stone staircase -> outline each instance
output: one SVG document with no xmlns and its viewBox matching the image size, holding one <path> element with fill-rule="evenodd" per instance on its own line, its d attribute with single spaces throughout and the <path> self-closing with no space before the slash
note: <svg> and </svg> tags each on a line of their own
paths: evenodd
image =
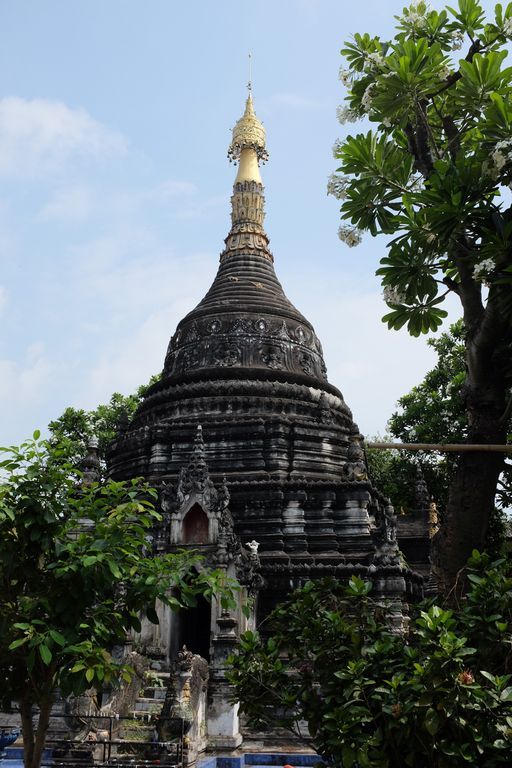
<svg viewBox="0 0 512 768">
<path fill-rule="evenodd" d="M 133 710 L 130 714 L 133 720 L 121 720 L 118 736 L 119 740 L 149 742 L 152 740 L 155 728 L 155 720 L 154 716 L 160 714 L 165 698 L 167 685 L 169 677 L 169 672 L 158 672 L 156 675 L 156 680 L 145 686 L 141 694 L 137 699 Z M 157 679 L 162 682 L 156 682 Z"/>
</svg>

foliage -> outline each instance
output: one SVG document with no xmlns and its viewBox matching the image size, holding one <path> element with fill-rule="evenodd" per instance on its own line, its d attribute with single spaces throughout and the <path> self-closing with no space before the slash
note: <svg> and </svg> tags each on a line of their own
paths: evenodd
<svg viewBox="0 0 512 768">
<path fill-rule="evenodd" d="M 512 36 L 512 4 L 496 7 L 495 19 L 488 23 L 477 0 L 460 0 L 458 9 L 431 10 L 425 2 L 415 2 L 398 17 L 397 33 L 392 41 L 358 34 L 341 50 L 349 65 L 341 75 L 348 87 L 348 107 L 340 112 L 342 121 L 366 117 L 377 129 L 350 137 L 335 146 L 335 155 L 341 162 L 342 177 L 331 179 L 331 190 L 343 200 L 341 213 L 355 228 L 394 236 L 378 271 L 390 311 L 384 318 L 390 328 L 398 329 L 405 325 L 413 336 L 437 329 L 446 313 L 440 306 L 447 294 L 471 293 L 474 301 L 482 304 L 482 283 L 488 284 L 488 302 L 495 303 L 509 320 L 512 307 L 512 273 L 511 256 L 512 211 L 504 206 L 503 191 L 512 181 L 512 68 L 505 66 L 506 48 Z M 468 50 L 464 59 L 453 53 L 467 41 Z"/>
<path fill-rule="evenodd" d="M 372 599 L 372 585 L 353 576 L 347 587 L 332 579 L 306 584 L 270 616 L 265 641 L 252 632 L 244 633 L 238 655 L 232 657 L 230 677 L 242 710 L 253 726 L 263 728 L 277 724 L 297 733 L 301 719 L 307 722 L 314 747 L 328 763 L 345 768 L 455 768 L 479 765 L 489 767 L 510 765 L 510 739 L 512 735 L 512 633 L 512 565 L 504 560 L 491 562 L 488 556 L 474 552 L 466 575 L 471 587 L 461 604 L 449 611 L 440 604 L 424 603 L 414 608 L 406 636 L 394 634 L 386 624 L 385 607 Z"/>
<path fill-rule="evenodd" d="M 391 417 L 388 423 L 389 435 L 384 438 L 390 441 L 394 438 L 407 443 L 463 443 L 467 436 L 468 428 L 462 393 L 465 385 L 465 361 L 464 328 L 462 321 L 458 321 L 445 332 L 427 342 L 436 352 L 439 359 L 433 369 L 427 373 L 421 382 L 398 400 L 399 409 Z M 442 518 L 446 509 L 449 485 L 456 471 L 456 454 L 442 454 L 425 452 L 410 454 L 400 451 L 386 451 L 367 448 L 367 457 L 370 477 L 376 486 L 390 498 L 398 512 L 407 513 L 415 508 L 415 498 L 414 493 L 417 469 L 420 467 L 431 495 Z M 497 552 L 503 544 L 505 520 L 504 511 L 512 505 L 512 465 L 507 460 L 497 488 L 495 514 L 490 517 L 485 549 Z M 509 418 L 509 442 L 512 425 Z"/>
<path fill-rule="evenodd" d="M 426 374 L 422 382 L 398 400 L 399 410 L 392 415 L 388 423 L 389 432 L 395 437 L 405 442 L 446 443 L 462 443 L 467 439 L 468 426 L 463 397 L 466 376 L 465 363 L 465 335 L 463 321 L 450 325 L 450 330 L 426 342 L 437 352 L 438 360 L 433 369 Z M 421 459 L 425 474 L 429 476 L 435 498 L 441 508 L 446 507 L 448 483 L 455 473 L 455 454 L 445 454 L 441 457 L 424 454 Z M 501 510 L 512 505 L 512 466 L 507 462 L 497 488 L 496 503 Z M 508 419 L 509 442 L 512 431 L 512 419 Z"/>
<path fill-rule="evenodd" d="M 431 371 L 427 372 L 422 381 L 397 401 L 398 409 L 388 420 L 389 442 L 393 439 L 408 443 L 462 443 L 467 435 L 467 420 L 462 393 L 465 381 L 465 359 L 464 330 L 462 321 L 458 321 L 445 332 L 427 342 L 437 353 L 437 363 Z M 398 510 L 409 511 L 414 508 L 414 486 L 417 467 L 421 467 L 428 488 L 440 511 L 445 510 L 449 484 L 455 470 L 456 454 L 423 453 L 412 454 L 372 450 L 368 449 L 369 474 L 379 489 L 389 496 Z"/>
<path fill-rule="evenodd" d="M 512 183 L 512 67 L 507 66 L 507 46 L 512 38 L 512 4 L 496 6 L 493 20 L 488 20 L 478 0 L 458 0 L 458 6 L 437 11 L 421 0 L 416 0 L 397 17 L 396 33 L 390 41 L 358 33 L 341 50 L 348 67 L 339 74 L 348 90 L 345 107 L 338 112 L 342 122 L 365 118 L 374 127 L 335 144 L 334 153 L 341 166 L 329 181 L 329 190 L 341 200 L 341 216 L 347 223 L 340 226 L 339 235 L 349 245 L 358 244 L 364 231 L 391 237 L 378 271 L 389 310 L 383 319 L 391 329 L 405 328 L 414 336 L 437 330 L 448 313 L 441 307 L 448 294 L 456 297 L 462 307 L 465 331 L 465 381 L 462 393 L 469 443 L 502 444 L 506 441 L 512 379 L 512 208 L 509 188 Z M 432 563 L 443 589 L 449 590 L 473 548 L 483 546 L 493 510 L 497 484 L 503 469 L 503 454 L 461 454 L 450 484 L 444 522 L 433 541 Z"/>
<path fill-rule="evenodd" d="M 0 496 L 0 694 L 2 706 L 8 707 L 13 699 L 19 702 L 22 715 L 26 765 L 36 767 L 40 761 L 51 705 L 58 687 L 64 696 L 130 678 L 130 670 L 110 654 L 115 644 L 124 644 L 128 630 L 140 630 L 139 612 L 143 610 L 150 621 L 158 622 L 154 604 L 157 598 L 175 610 L 196 604 L 197 596 L 219 594 L 225 602 L 232 594 L 221 573 L 204 571 L 196 554 L 187 552 L 153 556 L 151 549 L 151 531 L 160 518 L 152 504 L 157 493 L 141 481 L 80 484 L 80 473 L 66 462 L 66 451 L 40 440 L 38 432 L 18 448 L 2 449 Z M 31 713 L 33 704 L 40 708 L 38 733 L 32 734 Z"/>
<path fill-rule="evenodd" d="M 52 442 L 62 445 L 66 442 L 69 448 L 70 458 L 78 462 L 85 454 L 90 439 L 94 437 L 98 439 L 99 454 L 103 459 L 108 444 L 115 438 L 123 421 L 127 422 L 133 417 L 138 406 L 152 385 L 158 381 L 160 376 L 155 374 L 148 383 L 139 387 L 134 394 L 126 396 L 117 393 L 113 393 L 108 404 L 101 404 L 91 411 L 69 407 L 65 409 L 61 416 L 49 424 Z"/>
</svg>

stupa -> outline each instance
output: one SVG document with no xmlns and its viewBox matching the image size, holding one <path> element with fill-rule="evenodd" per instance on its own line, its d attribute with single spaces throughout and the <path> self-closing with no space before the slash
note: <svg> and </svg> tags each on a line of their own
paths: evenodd
<svg viewBox="0 0 512 768">
<path fill-rule="evenodd" d="M 250 624 L 256 624 L 292 589 L 309 579 L 328 575 L 346 579 L 353 573 L 372 577 L 377 593 L 392 600 L 398 621 L 402 603 L 421 591 L 421 580 L 403 565 L 396 541 L 395 515 L 388 501 L 372 486 L 367 475 L 363 439 L 342 394 L 328 381 L 321 344 L 311 323 L 290 303 L 277 277 L 264 224 L 264 194 L 259 165 L 268 159 L 265 130 L 255 113 L 251 91 L 244 112 L 234 127 L 228 157 L 238 165 L 231 201 L 231 225 L 214 282 L 200 303 L 179 323 L 169 342 L 161 379 L 151 387 L 133 419 L 111 446 L 108 461 L 110 475 L 116 480 L 140 476 L 159 489 L 164 522 L 155 535 L 155 546 L 160 552 L 190 546 L 204 553 L 206 563 L 224 567 L 255 596 Z M 169 660 L 183 644 L 210 660 L 214 679 L 224 650 L 247 623 L 241 613 L 230 617 L 201 605 L 187 616 L 162 618 L 159 634 L 147 641 Z M 216 733 L 217 744 L 235 744 L 235 734 Z"/>
</svg>

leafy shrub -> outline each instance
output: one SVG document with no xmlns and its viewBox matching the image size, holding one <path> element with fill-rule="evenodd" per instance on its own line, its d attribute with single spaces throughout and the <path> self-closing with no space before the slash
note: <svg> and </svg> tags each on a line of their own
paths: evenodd
<svg viewBox="0 0 512 768">
<path fill-rule="evenodd" d="M 327 762 L 343 768 L 457 768 L 464 766 L 510 766 L 510 742 L 512 735 L 511 635 L 512 605 L 512 566 L 505 560 L 491 562 L 488 556 L 474 552 L 467 569 L 468 592 L 457 607 L 425 602 L 414 608 L 406 634 L 394 634 L 386 623 L 386 607 L 372 598 L 372 584 L 353 577 L 347 586 L 330 579 L 306 584 L 269 617 L 267 630 L 271 634 L 263 640 L 254 632 L 244 633 L 238 655 L 232 657 L 230 677 L 243 710 L 253 726 L 261 728 L 278 725 L 298 733 L 300 721 L 306 720 L 313 746 Z"/>
</svg>

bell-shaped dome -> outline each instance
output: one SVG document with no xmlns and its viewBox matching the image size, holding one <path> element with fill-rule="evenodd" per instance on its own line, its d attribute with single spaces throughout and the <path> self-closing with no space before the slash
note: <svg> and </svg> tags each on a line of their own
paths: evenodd
<svg viewBox="0 0 512 768">
<path fill-rule="evenodd" d="M 264 128 L 256 116 L 251 95 L 249 95 L 243 117 L 236 123 L 228 156 L 241 162 L 232 195 L 232 227 L 226 239 L 217 275 L 206 296 L 179 324 L 170 342 L 164 366 L 164 377 L 176 381 L 185 376 L 207 372 L 212 379 L 227 369 L 257 373 L 280 372 L 295 381 L 304 380 L 327 381 L 321 346 L 312 326 L 287 298 L 275 273 L 268 237 L 263 227 L 264 213 L 264 196 L 257 161 L 267 157 Z"/>
</svg>

